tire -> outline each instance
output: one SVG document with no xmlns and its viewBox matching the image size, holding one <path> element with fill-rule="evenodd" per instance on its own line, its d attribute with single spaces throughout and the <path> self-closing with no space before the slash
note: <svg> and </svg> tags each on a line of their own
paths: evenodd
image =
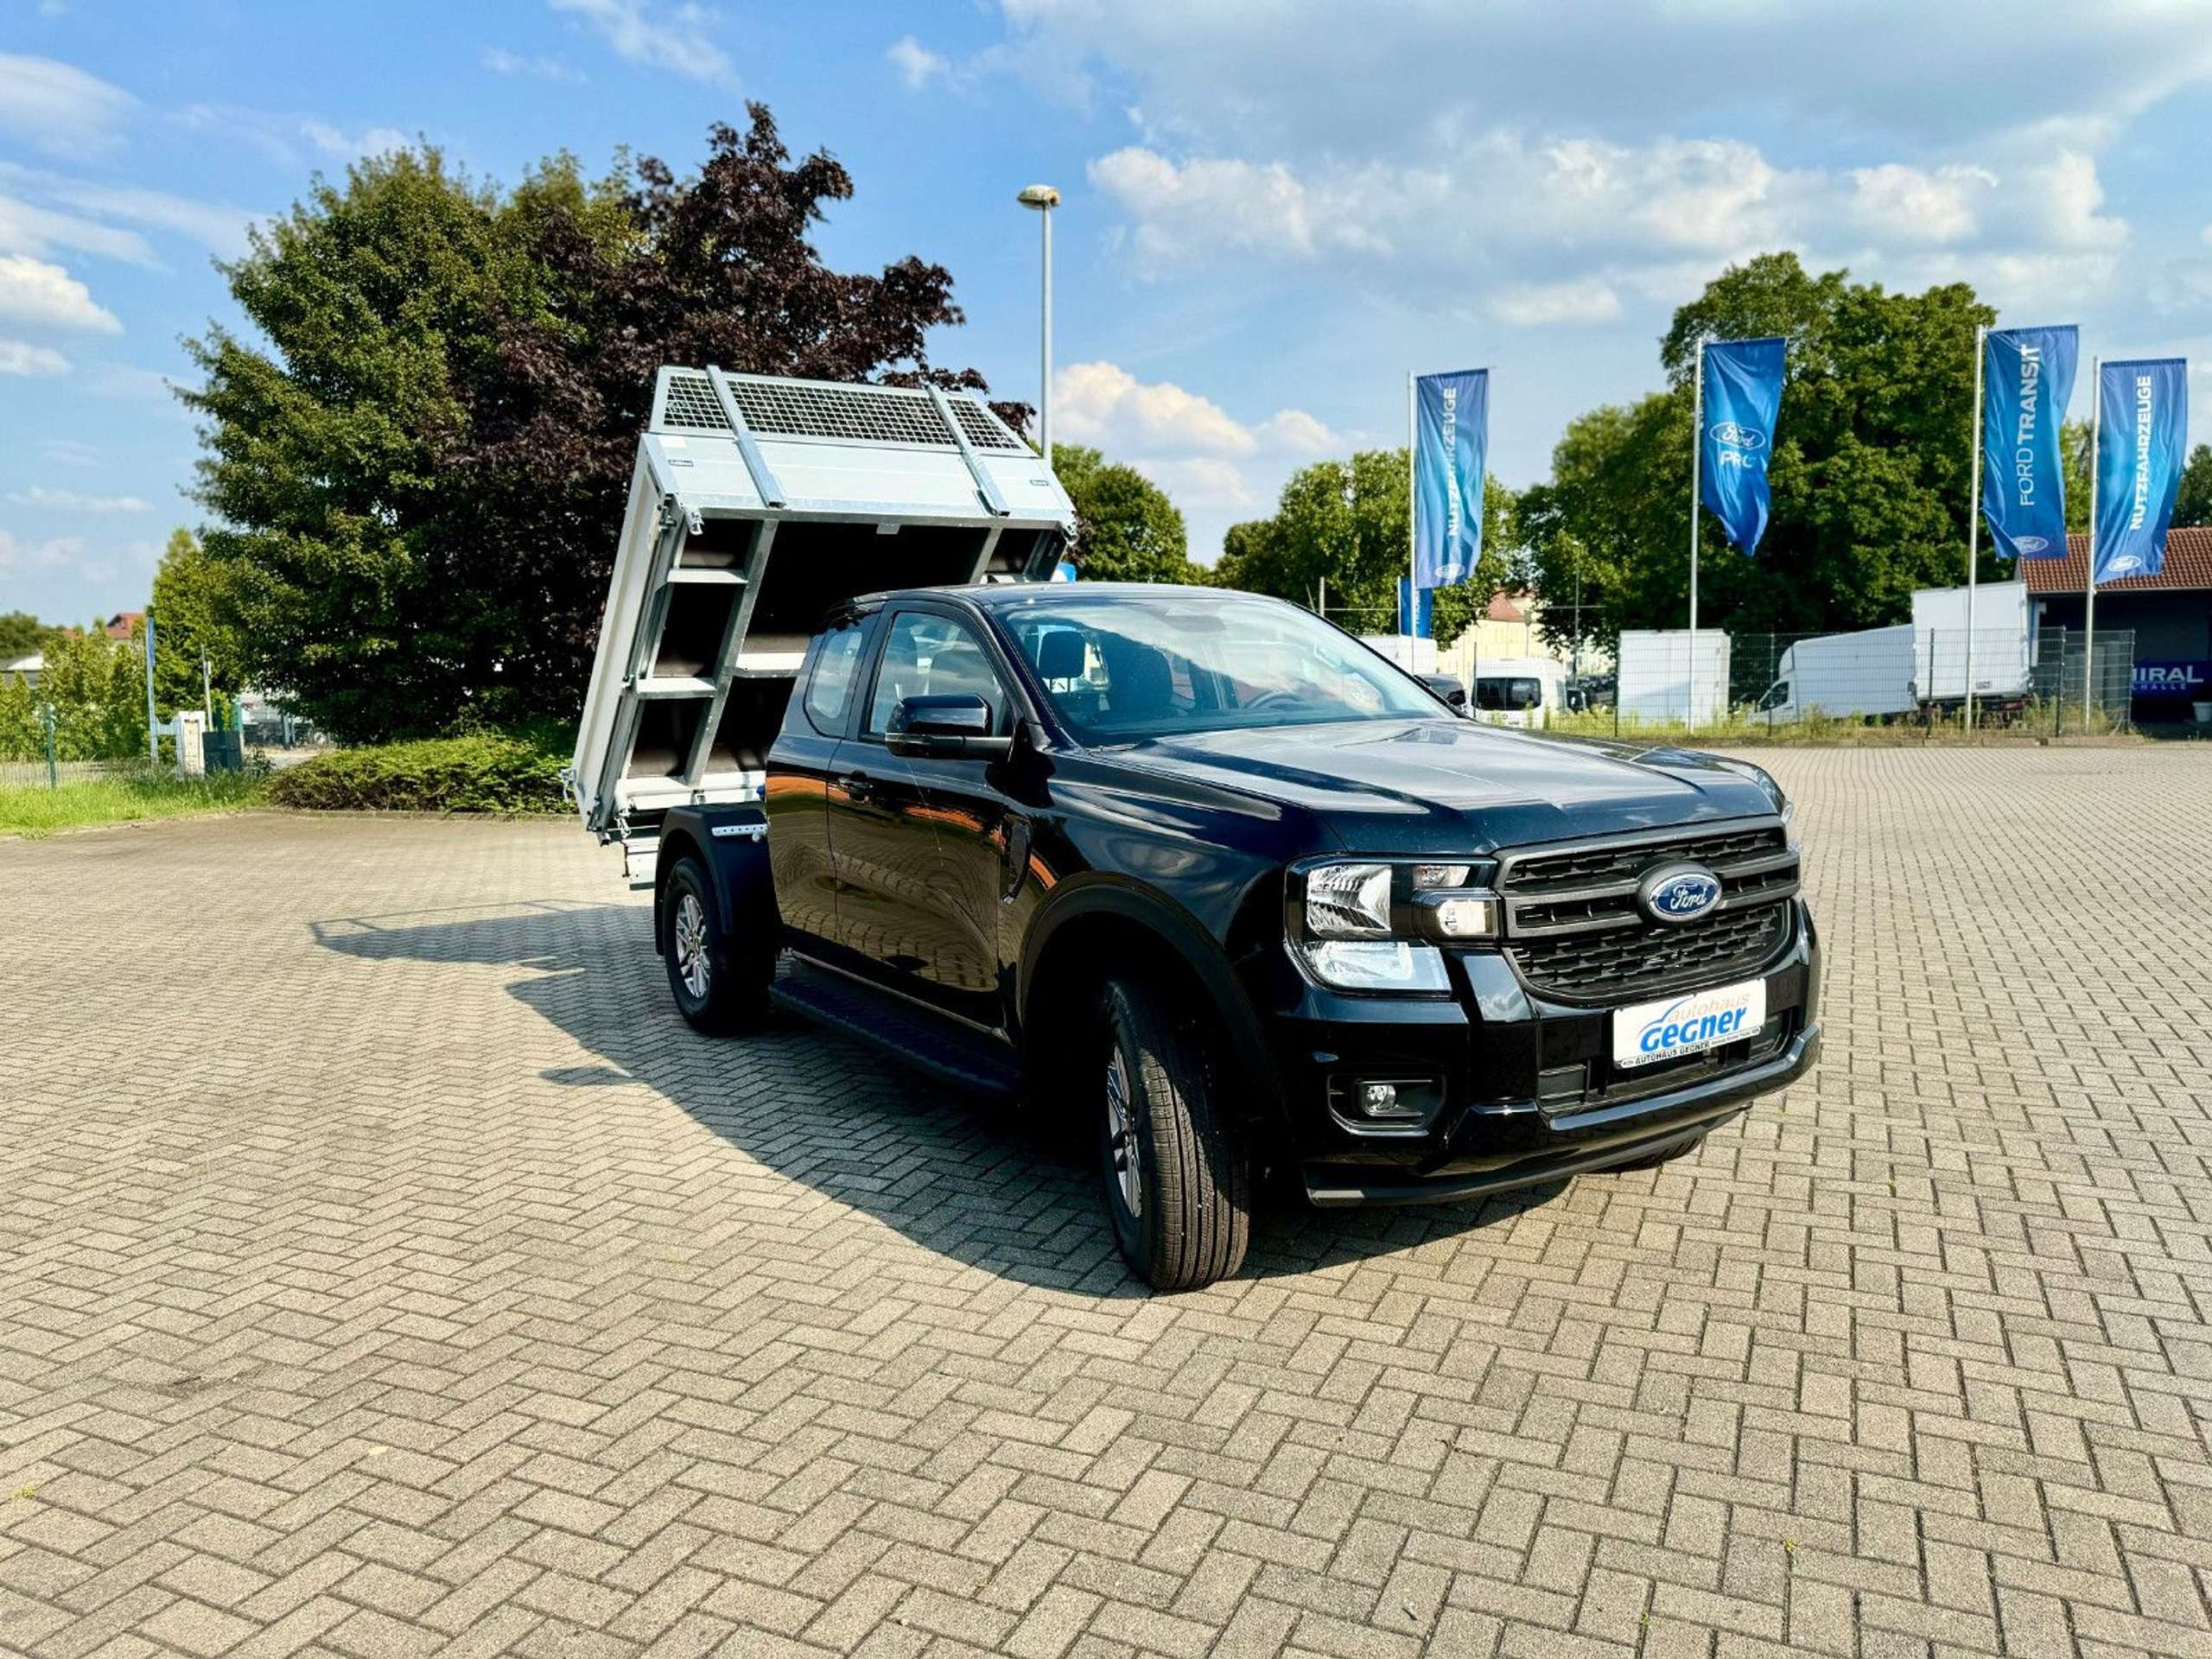
<svg viewBox="0 0 2212 1659">
<path fill-rule="evenodd" d="M 709 1034 L 725 1034 L 758 1024 L 766 1013 L 767 988 L 774 969 L 772 941 L 731 940 L 722 925 L 710 879 L 699 860 L 687 855 L 677 861 L 662 888 L 664 957 L 671 993 L 680 1014 L 694 1028 Z"/>
<path fill-rule="evenodd" d="M 1105 983 L 1097 1007 L 1093 1082 L 1100 1170 L 1105 1200 L 1120 1248 L 1133 1271 L 1157 1291 L 1179 1291 L 1206 1286 L 1238 1271 L 1248 1249 L 1252 1205 L 1250 1163 L 1243 1137 L 1218 1100 L 1199 1033 L 1172 1018 L 1166 999 L 1141 979 L 1115 978 Z"/>
<path fill-rule="evenodd" d="M 1700 1133 L 1688 1140 L 1612 1166 L 1614 1173 L 1655 1169 L 1694 1154 L 1703 1145 L 1707 1134 Z"/>
</svg>

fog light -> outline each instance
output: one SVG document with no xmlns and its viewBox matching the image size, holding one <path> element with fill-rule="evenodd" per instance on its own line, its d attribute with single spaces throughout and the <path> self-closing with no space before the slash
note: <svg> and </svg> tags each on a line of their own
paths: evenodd
<svg viewBox="0 0 2212 1659">
<path fill-rule="evenodd" d="M 1402 1128 L 1423 1127 L 1443 1101 L 1443 1085 L 1440 1077 L 1418 1076 L 1349 1077 L 1339 1074 L 1328 1079 L 1329 1102 L 1337 1116 L 1351 1128 Z"/>
</svg>

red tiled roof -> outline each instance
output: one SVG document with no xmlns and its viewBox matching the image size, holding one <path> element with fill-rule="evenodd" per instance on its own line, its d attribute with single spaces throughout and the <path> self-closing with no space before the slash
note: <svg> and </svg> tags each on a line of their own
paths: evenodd
<svg viewBox="0 0 2212 1659">
<path fill-rule="evenodd" d="M 105 632 L 111 639 L 127 639 L 143 618 L 143 612 L 127 611 L 115 614 L 105 625 Z"/>
<path fill-rule="evenodd" d="M 2100 584 L 2100 592 L 2212 589 L 2212 527 L 2176 528 L 2169 531 L 2164 567 L 2158 575 L 2120 578 Z M 2017 565 L 2017 575 L 2025 582 L 2030 594 L 2082 594 L 2087 581 L 2087 533 L 2072 531 L 2068 537 L 2068 556 L 2063 559 L 2020 559 Z"/>
<path fill-rule="evenodd" d="M 1504 589 L 1498 589 L 1491 595 L 1485 610 L 1485 619 L 1491 621 L 1510 623 L 1524 621 L 1526 618 L 1524 612 Z"/>
</svg>

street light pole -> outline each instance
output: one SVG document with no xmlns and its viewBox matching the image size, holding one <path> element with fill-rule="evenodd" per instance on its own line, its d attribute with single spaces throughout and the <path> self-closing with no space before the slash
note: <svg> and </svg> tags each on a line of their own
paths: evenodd
<svg viewBox="0 0 2212 1659">
<path fill-rule="evenodd" d="M 1040 383 L 1039 430 L 1042 457 L 1048 470 L 1052 461 L 1052 215 L 1061 199 L 1059 191 L 1049 185 L 1033 184 L 1020 191 L 1016 199 L 1025 207 L 1039 213 L 1041 219 Z"/>
</svg>

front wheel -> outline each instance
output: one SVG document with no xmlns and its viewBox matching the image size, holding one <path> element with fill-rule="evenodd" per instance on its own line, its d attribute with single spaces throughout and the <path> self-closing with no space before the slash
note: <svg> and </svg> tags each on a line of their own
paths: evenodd
<svg viewBox="0 0 2212 1659">
<path fill-rule="evenodd" d="M 662 890 L 664 955 L 671 992 L 679 1012 L 695 1028 L 713 1034 L 722 1034 L 758 1022 L 765 1012 L 773 958 L 766 940 L 731 940 L 722 925 L 708 873 L 697 859 L 684 857 L 676 864 Z"/>
<path fill-rule="evenodd" d="M 1134 1271 L 1157 1290 L 1198 1288 L 1236 1272 L 1248 1249 L 1252 1205 L 1250 1166 L 1243 1137 L 1218 1101 L 1201 1035 L 1170 1014 L 1164 999 L 1141 981 L 1116 978 L 1105 985 L 1098 1006 L 1096 1055 L 1098 1145 L 1106 1201 L 1121 1249 Z"/>
</svg>

